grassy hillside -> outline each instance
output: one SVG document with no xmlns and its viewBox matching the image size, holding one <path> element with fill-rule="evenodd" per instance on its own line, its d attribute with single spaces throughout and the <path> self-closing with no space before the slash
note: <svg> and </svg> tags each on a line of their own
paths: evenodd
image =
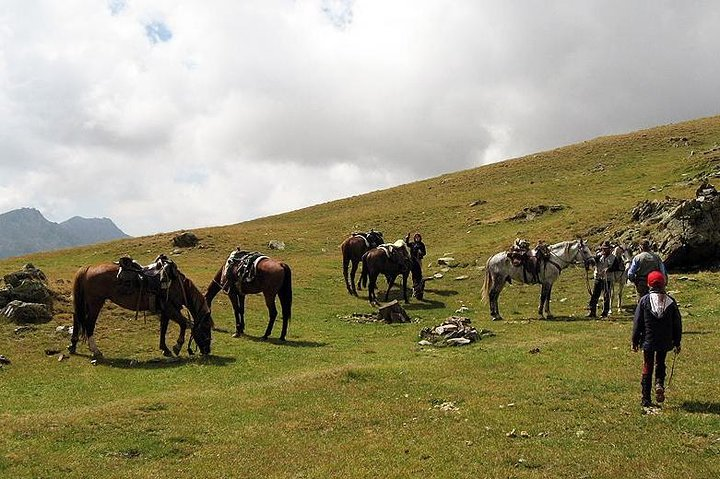
<svg viewBox="0 0 720 479">
<path fill-rule="evenodd" d="M 99 319 L 96 340 L 107 358 L 93 367 L 85 344 L 78 346 L 80 354 L 60 362 L 43 350 L 63 348 L 69 341 L 56 327 L 71 324 L 71 302 L 59 303 L 54 321 L 26 334 L 14 334 L 14 325 L 0 323 L 0 349 L 13 363 L 0 369 L 0 477 L 307 477 L 569 477 L 708 478 L 720 476 L 720 387 L 715 366 L 718 361 L 717 272 L 671 277 L 670 289 L 681 304 L 686 336 L 662 414 L 641 416 L 639 405 L 640 355 L 629 353 L 630 311 L 617 312 L 609 321 L 585 321 L 587 293 L 582 269 L 565 270 L 553 292 L 553 312 L 563 320 L 536 321 L 539 287 L 512 286 L 504 289 L 499 302 L 506 322 L 490 322 L 487 305 L 480 302 L 483 264 L 490 255 L 507 247 L 516 236 L 556 242 L 584 235 L 594 243 L 628 223 L 630 209 L 640 200 L 690 196 L 697 185 L 688 179 L 714 166 L 706 151 L 720 143 L 720 116 L 591 141 L 237 225 L 195 230 L 203 245 L 173 257 L 180 267 L 203 290 L 234 246 L 263 251 L 271 238 L 285 241 L 287 250 L 270 253 L 293 266 L 294 310 L 287 343 L 261 341 L 268 315 L 261 297 L 248 297 L 246 338 L 232 339 L 233 317 L 226 296 L 219 296 L 212 308 L 217 327 L 211 359 L 160 359 L 157 320 L 107 305 Z M 351 230 L 381 229 L 390 241 L 420 230 L 428 247 L 425 275 L 439 271 L 435 259 L 449 253 L 464 265 L 429 283 L 425 302 L 413 301 L 407 308 L 417 322 L 403 325 L 360 324 L 341 319 L 352 312 L 371 312 L 365 297 L 349 297 L 343 283 L 338 246 Z M 76 268 L 129 255 L 146 264 L 159 253 L 172 251 L 171 233 L 0 261 L 0 272 L 9 273 L 29 260 L 46 272 L 53 288 L 68 295 Z M 462 348 L 430 348 L 417 346 L 419 329 L 439 323 L 463 304 L 476 326 L 494 330 L 496 336 Z M 506 220 L 524 207 L 559 204 L 566 209 L 523 222 Z M 171 324 L 168 342 L 172 345 L 178 330 Z"/>
</svg>

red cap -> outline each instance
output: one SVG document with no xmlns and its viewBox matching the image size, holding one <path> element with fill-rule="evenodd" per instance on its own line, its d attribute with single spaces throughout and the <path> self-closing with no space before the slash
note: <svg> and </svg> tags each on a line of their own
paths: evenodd
<svg viewBox="0 0 720 479">
<path fill-rule="evenodd" d="M 665 286 L 665 277 L 661 272 L 656 270 L 649 273 L 647 280 L 648 286 L 655 288 L 661 288 Z"/>
</svg>

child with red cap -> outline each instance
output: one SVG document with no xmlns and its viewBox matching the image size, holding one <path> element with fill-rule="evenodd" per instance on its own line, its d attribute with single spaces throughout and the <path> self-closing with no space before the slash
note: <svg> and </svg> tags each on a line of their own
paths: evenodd
<svg viewBox="0 0 720 479">
<path fill-rule="evenodd" d="M 676 354 L 680 352 L 681 346 L 682 326 L 681 317 L 677 303 L 665 290 L 665 275 L 660 271 L 653 271 L 648 274 L 647 280 L 650 291 L 641 298 L 636 308 L 634 319 L 632 339 L 632 351 L 642 349 L 644 358 L 641 385 L 642 389 L 642 406 L 647 407 L 651 405 L 651 390 L 653 371 L 655 369 L 655 391 L 657 403 L 662 403 L 665 398 L 664 382 L 667 368 L 665 363 L 667 352 L 674 348 Z"/>
</svg>

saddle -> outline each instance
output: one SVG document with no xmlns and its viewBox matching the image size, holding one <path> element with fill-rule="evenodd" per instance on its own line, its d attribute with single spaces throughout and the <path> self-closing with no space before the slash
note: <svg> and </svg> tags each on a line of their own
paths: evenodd
<svg viewBox="0 0 720 479">
<path fill-rule="evenodd" d="M 390 260 L 403 268 L 409 271 L 412 265 L 410 254 L 406 245 L 403 240 L 399 240 L 394 243 L 387 243 L 377 246 L 377 248 L 383 251 Z"/>
<path fill-rule="evenodd" d="M 120 290 L 126 294 L 131 294 L 137 291 L 141 294 L 147 294 L 149 298 L 150 311 L 154 313 L 162 309 L 163 300 L 172 281 L 176 276 L 177 267 L 173 261 L 163 254 L 156 258 L 154 262 L 146 266 L 142 266 L 131 257 L 121 257 L 116 263 L 120 266 L 117 276 Z"/>
<path fill-rule="evenodd" d="M 524 282 L 528 283 L 528 276 L 532 283 L 538 283 L 540 270 L 541 266 L 550 259 L 551 253 L 547 244 L 541 241 L 539 241 L 534 249 L 529 249 L 529 241 L 518 239 L 507 252 L 507 256 L 515 267 L 522 267 Z"/>
<path fill-rule="evenodd" d="M 356 231 L 351 234 L 351 236 L 358 237 L 362 238 L 365 241 L 367 248 L 371 248 L 379 246 L 382 242 L 382 233 L 375 231 L 372 228 L 368 233 L 364 232 Z"/>
<path fill-rule="evenodd" d="M 237 282 L 248 283 L 252 282 L 257 276 L 257 264 L 262 260 L 269 257 L 257 252 L 250 252 L 237 249 L 231 253 L 226 262 L 221 277 L 221 287 L 227 292 L 232 284 Z"/>
</svg>

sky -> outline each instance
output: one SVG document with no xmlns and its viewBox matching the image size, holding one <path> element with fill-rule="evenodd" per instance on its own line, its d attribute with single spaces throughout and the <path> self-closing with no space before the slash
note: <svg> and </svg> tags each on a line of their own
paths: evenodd
<svg viewBox="0 0 720 479">
<path fill-rule="evenodd" d="M 124 232 L 135 236 L 208 226 L 231 224 L 616 133 L 720 114 L 720 1 L 635 1 L 407 0 L 2 0 L 0 7 L 0 213 L 22 207 L 36 207 L 51 221 L 61 222 L 73 216 L 111 218 Z"/>
</svg>

